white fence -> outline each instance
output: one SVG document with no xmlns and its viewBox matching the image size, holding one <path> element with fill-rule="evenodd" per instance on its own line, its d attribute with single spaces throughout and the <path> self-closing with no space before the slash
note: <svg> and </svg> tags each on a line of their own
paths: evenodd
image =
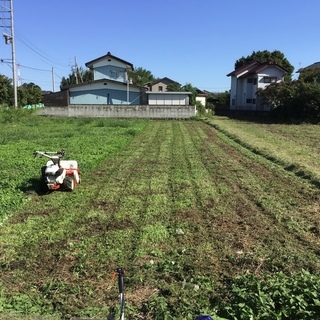
<svg viewBox="0 0 320 320">
<path fill-rule="evenodd" d="M 196 106 L 179 106 L 155 105 L 157 106 L 149 105 L 70 105 L 65 107 L 46 107 L 38 114 L 41 115 L 71 117 L 78 117 L 123 118 L 147 118 L 176 119 L 184 119 L 194 117 L 196 114 Z"/>
</svg>

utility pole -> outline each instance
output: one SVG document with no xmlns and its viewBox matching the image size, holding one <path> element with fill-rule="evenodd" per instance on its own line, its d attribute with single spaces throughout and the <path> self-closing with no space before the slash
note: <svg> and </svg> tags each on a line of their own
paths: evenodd
<svg viewBox="0 0 320 320">
<path fill-rule="evenodd" d="M 129 67 L 127 64 L 126 69 L 126 76 L 127 92 L 127 103 L 129 106 L 130 102 L 129 100 L 130 98 L 130 93 L 129 78 Z"/>
<path fill-rule="evenodd" d="M 78 67 L 76 59 L 76 57 L 74 57 L 74 63 L 75 63 L 74 67 L 74 71 L 76 82 L 77 85 L 78 83 Z"/>
<path fill-rule="evenodd" d="M 7 30 L 10 30 L 10 34 L 4 33 L 3 34 L 4 39 L 6 44 L 11 44 L 12 62 L 13 83 L 14 95 L 14 105 L 15 109 L 18 105 L 17 96 L 17 90 L 16 69 L 15 46 L 14 28 L 13 7 L 13 0 L 1 0 L 2 4 L 0 8 L 0 13 L 2 13 L 4 17 L 0 19 L 1 24 L 0 27 L 1 27 Z"/>
<path fill-rule="evenodd" d="M 55 82 L 54 73 L 54 69 L 52 66 L 52 78 L 53 92 L 55 92 Z"/>
</svg>

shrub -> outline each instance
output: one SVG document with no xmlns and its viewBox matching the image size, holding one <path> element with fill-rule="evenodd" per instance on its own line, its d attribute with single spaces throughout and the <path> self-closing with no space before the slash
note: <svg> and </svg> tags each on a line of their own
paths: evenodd
<svg viewBox="0 0 320 320">
<path fill-rule="evenodd" d="M 242 276 L 235 278 L 231 286 L 231 296 L 225 308 L 223 316 L 230 318 L 230 315 L 234 319 L 288 319 L 292 320 L 297 319 L 318 319 L 320 312 L 320 301 L 319 297 L 320 287 L 320 278 L 311 274 L 305 270 L 289 276 L 281 272 L 272 275 L 268 275 L 260 279 L 251 274 Z"/>
</svg>

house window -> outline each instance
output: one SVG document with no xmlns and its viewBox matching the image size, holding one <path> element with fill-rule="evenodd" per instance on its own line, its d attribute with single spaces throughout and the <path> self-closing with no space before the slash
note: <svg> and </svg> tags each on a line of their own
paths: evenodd
<svg viewBox="0 0 320 320">
<path fill-rule="evenodd" d="M 247 83 L 250 84 L 257 85 L 257 78 L 247 78 Z"/>
<path fill-rule="evenodd" d="M 264 83 L 273 83 L 277 82 L 277 77 L 264 77 Z"/>
<path fill-rule="evenodd" d="M 158 86 L 158 92 L 163 92 L 163 86 Z"/>
<path fill-rule="evenodd" d="M 118 72 L 115 70 L 110 70 L 110 78 L 115 79 L 119 78 L 118 77 Z"/>
<path fill-rule="evenodd" d="M 232 99 L 232 106 L 236 105 L 235 104 L 235 99 Z"/>
<path fill-rule="evenodd" d="M 246 99 L 246 103 L 248 104 L 252 104 L 252 99 Z"/>
</svg>

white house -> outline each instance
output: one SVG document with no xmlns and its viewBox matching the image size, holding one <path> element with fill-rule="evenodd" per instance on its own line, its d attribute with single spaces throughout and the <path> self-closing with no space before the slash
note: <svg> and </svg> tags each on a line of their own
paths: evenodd
<svg viewBox="0 0 320 320">
<path fill-rule="evenodd" d="M 270 62 L 266 63 L 262 63 L 255 61 L 249 63 L 236 69 L 227 75 L 231 77 L 230 106 L 230 110 L 236 110 L 269 111 L 271 106 L 264 106 L 258 98 L 256 93 L 259 88 L 263 89 L 271 83 L 278 83 L 283 81 L 286 70 L 278 64 Z"/>
</svg>

